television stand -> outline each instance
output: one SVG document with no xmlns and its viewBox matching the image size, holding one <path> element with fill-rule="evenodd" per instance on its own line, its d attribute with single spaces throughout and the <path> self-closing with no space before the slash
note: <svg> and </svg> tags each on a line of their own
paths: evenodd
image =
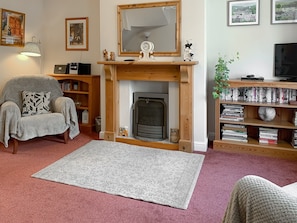
<svg viewBox="0 0 297 223">
<path fill-rule="evenodd" d="M 288 82 L 297 82 L 297 76 L 296 78 L 292 78 L 282 79 L 279 81 Z"/>
</svg>

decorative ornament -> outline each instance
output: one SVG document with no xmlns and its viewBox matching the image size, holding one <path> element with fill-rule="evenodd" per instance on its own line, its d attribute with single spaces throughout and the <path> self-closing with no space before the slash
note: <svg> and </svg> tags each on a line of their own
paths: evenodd
<svg viewBox="0 0 297 223">
<path fill-rule="evenodd" d="M 106 61 L 108 61 L 108 53 L 106 49 L 104 49 L 103 52 L 103 56 Z"/>
<path fill-rule="evenodd" d="M 170 131 L 170 142 L 174 143 L 178 143 L 179 139 L 179 129 L 175 128 L 171 128 Z"/>
<path fill-rule="evenodd" d="M 115 53 L 114 52 L 110 52 L 110 59 L 111 61 L 115 61 Z"/>
<path fill-rule="evenodd" d="M 141 49 L 139 57 L 139 60 L 145 61 L 149 61 L 154 60 L 153 52 L 154 48 L 154 44 L 152 42 L 148 41 L 143 41 L 140 46 Z"/>
<path fill-rule="evenodd" d="M 260 118 L 264 121 L 272 121 L 275 117 L 276 116 L 276 112 L 275 108 L 269 107 L 259 107 L 258 112 Z"/>
<path fill-rule="evenodd" d="M 108 53 L 108 52 L 105 48 L 103 51 L 103 56 L 106 62 L 107 61 L 115 61 L 115 53 L 113 52 Z"/>
<path fill-rule="evenodd" d="M 191 41 L 187 40 L 185 45 L 184 52 L 184 61 L 192 61 L 194 55 L 191 48 L 193 44 L 189 42 Z"/>
</svg>

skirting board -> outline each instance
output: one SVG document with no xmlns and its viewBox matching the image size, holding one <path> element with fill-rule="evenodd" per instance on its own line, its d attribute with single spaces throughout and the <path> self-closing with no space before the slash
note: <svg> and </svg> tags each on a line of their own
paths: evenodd
<svg viewBox="0 0 297 223">
<path fill-rule="evenodd" d="M 194 142 L 194 146 L 193 150 L 197 152 L 206 152 L 208 148 L 208 139 L 207 139 L 203 142 Z"/>
<path fill-rule="evenodd" d="M 104 138 L 104 131 L 100 131 L 99 134 L 99 139 L 103 140 Z"/>
</svg>

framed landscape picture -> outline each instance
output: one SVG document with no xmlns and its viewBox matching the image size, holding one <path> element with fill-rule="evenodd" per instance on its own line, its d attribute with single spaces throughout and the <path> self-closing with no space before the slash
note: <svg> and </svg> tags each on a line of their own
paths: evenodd
<svg viewBox="0 0 297 223">
<path fill-rule="evenodd" d="M 241 1 L 229 1 L 228 4 L 228 26 L 234 26 L 253 25 L 258 25 L 259 23 L 259 0 L 243 0 Z"/>
<path fill-rule="evenodd" d="M 88 50 L 88 17 L 83 17 L 85 18 L 66 18 L 65 21 L 65 28 L 66 46 L 66 50 L 79 50 L 83 51 L 84 50 Z"/>
<path fill-rule="evenodd" d="M 271 0 L 271 20 L 272 24 L 292 23 L 297 23 L 297 0 Z"/>
<path fill-rule="evenodd" d="M 0 45 L 9 46 L 16 46 L 20 47 L 24 46 L 25 38 L 25 14 L 23 13 L 13 11 L 5 9 L 0 9 L 1 13 L 1 17 L 0 30 L 1 38 Z"/>
</svg>

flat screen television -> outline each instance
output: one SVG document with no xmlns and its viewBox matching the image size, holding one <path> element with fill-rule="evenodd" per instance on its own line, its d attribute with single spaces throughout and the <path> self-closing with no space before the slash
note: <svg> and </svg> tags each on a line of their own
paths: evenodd
<svg viewBox="0 0 297 223">
<path fill-rule="evenodd" d="M 297 43 L 282 43 L 280 44 L 275 44 L 274 51 L 274 73 L 275 77 L 277 77 L 281 78 L 281 80 L 293 81 L 297 81 Z"/>
</svg>

